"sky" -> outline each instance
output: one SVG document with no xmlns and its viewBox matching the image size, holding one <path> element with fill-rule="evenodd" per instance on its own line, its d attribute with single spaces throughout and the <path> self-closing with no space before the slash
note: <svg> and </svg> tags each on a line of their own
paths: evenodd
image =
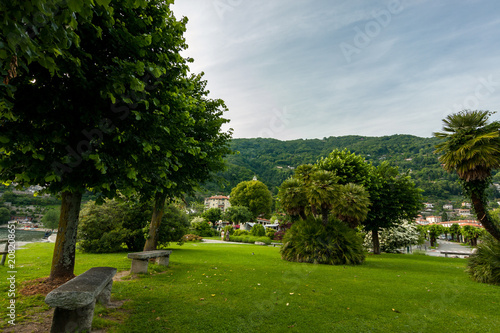
<svg viewBox="0 0 500 333">
<path fill-rule="evenodd" d="M 308 139 L 347 135 L 378 136 L 405 134 L 427 137 L 442 129 L 442 119 L 463 109 L 497 111 L 500 104 L 500 0 L 386 0 L 177 0 L 172 9 L 176 18 L 188 17 L 186 41 L 189 47 L 182 54 L 195 60 L 189 67 L 193 73 L 204 72 L 211 98 L 222 98 L 229 109 L 223 116 L 229 119 L 234 138 L 275 138 L 281 140 Z M 491 119 L 500 121 L 500 115 L 496 114 Z"/>
</svg>

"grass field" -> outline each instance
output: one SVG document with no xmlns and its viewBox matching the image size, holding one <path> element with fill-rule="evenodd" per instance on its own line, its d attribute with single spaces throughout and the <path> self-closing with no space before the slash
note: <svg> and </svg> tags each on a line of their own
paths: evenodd
<svg viewBox="0 0 500 333">
<path fill-rule="evenodd" d="M 285 262 L 280 259 L 279 248 L 249 245 L 211 244 L 198 243 L 172 246 L 171 264 L 166 270 L 150 264 L 150 274 L 114 282 L 112 298 L 116 300 L 127 300 L 121 310 L 109 310 L 98 307 L 93 327 L 106 327 L 109 332 L 358 332 L 500 332 L 500 287 L 475 283 L 464 273 L 466 261 L 462 259 L 431 257 L 420 255 L 394 255 L 368 256 L 365 264 L 360 266 L 328 266 Z M 35 243 L 16 253 L 17 282 L 48 276 L 53 244 Z M 78 253 L 75 273 L 79 274 L 94 266 L 112 266 L 121 271 L 130 269 L 130 262 L 125 253 L 96 255 Z M 31 312 L 48 309 L 40 296 L 21 297 L 17 301 L 18 321 Z M 7 305 L 7 285 L 2 283 L 2 307 Z M 2 275 L 6 277 L 8 268 L 1 266 Z M 119 319 L 119 324 L 113 322 L 112 318 Z"/>
</svg>

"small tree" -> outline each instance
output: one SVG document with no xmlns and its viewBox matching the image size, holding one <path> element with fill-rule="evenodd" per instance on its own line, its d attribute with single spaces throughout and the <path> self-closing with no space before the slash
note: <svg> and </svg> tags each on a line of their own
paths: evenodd
<svg viewBox="0 0 500 333">
<path fill-rule="evenodd" d="M 211 222 L 214 227 L 215 225 L 215 223 L 220 220 L 222 216 L 222 212 L 220 208 L 211 208 L 207 210 L 202 214 L 202 217 L 206 219 L 207 221 Z"/>
<path fill-rule="evenodd" d="M 263 183 L 257 180 L 250 181 L 245 181 L 240 183 L 231 191 L 230 198 L 231 206 L 245 206 L 250 210 L 254 218 L 255 218 L 261 215 L 267 215 L 271 212 L 272 202 L 272 195 L 267 186 Z"/>
<path fill-rule="evenodd" d="M 252 212 L 245 206 L 230 206 L 226 211 L 223 216 L 225 220 L 235 223 L 239 224 L 244 222 L 248 222 L 254 220 L 254 218 Z"/>
<path fill-rule="evenodd" d="M 438 237 L 443 233 L 443 228 L 441 225 L 437 224 L 435 224 L 428 226 L 428 229 L 427 229 L 430 239 L 430 245 L 432 246 L 436 246 L 436 242 Z"/>
<path fill-rule="evenodd" d="M 45 228 L 48 228 L 52 230 L 57 228 L 59 223 L 60 211 L 55 209 L 51 209 L 46 212 L 45 213 L 42 218 L 42 222 Z"/>
<path fill-rule="evenodd" d="M 260 224 L 256 224 L 251 228 L 250 233 L 254 236 L 265 236 L 266 232 L 264 226 L 263 226 Z"/>
<path fill-rule="evenodd" d="M 5 208 L 6 207 L 1 207 L 0 210 L 0 224 L 2 224 L 7 223 L 10 219 L 10 213 L 9 209 Z"/>
</svg>

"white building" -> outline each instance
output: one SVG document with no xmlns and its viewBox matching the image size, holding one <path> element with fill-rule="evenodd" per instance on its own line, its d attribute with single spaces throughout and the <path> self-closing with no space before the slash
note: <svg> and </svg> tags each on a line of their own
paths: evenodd
<svg viewBox="0 0 500 333">
<path fill-rule="evenodd" d="M 228 208 L 231 206 L 228 196 L 224 196 L 221 195 L 217 196 L 213 196 L 205 199 L 205 207 L 206 209 L 215 208 L 220 208 L 223 212 Z"/>
</svg>

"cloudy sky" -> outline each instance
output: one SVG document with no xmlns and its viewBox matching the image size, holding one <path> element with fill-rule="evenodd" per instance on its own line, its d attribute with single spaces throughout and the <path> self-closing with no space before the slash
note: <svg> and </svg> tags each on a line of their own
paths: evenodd
<svg viewBox="0 0 500 333">
<path fill-rule="evenodd" d="M 195 58 L 190 70 L 204 73 L 212 97 L 224 99 L 229 109 L 225 116 L 230 119 L 235 138 L 271 137 L 283 140 L 319 138 L 348 135 L 381 136 L 396 134 L 408 134 L 427 137 L 440 130 L 444 116 L 465 109 L 500 110 L 500 2 L 496 0 L 386 0 L 191 0 L 178 0 L 172 8 L 176 17 L 186 16 L 189 20 L 185 37 L 189 47 L 183 55 Z M 498 114 L 492 118 L 500 119 Z"/>
</svg>

